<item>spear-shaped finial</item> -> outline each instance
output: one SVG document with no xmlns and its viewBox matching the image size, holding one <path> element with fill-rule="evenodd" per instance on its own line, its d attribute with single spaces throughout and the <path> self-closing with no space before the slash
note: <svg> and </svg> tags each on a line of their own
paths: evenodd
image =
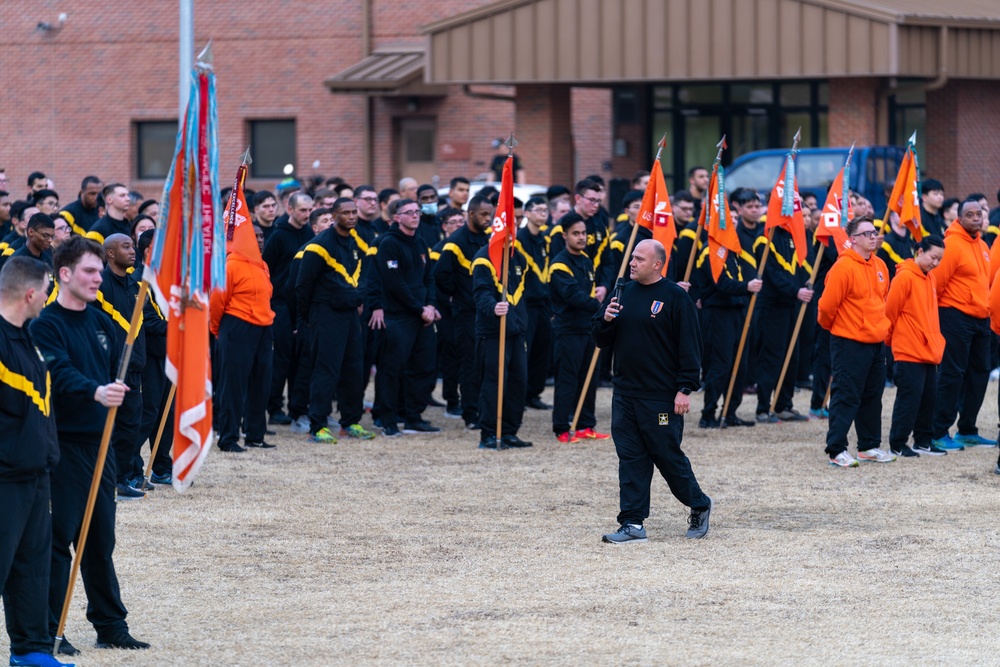
<svg viewBox="0 0 1000 667">
<path fill-rule="evenodd" d="M 514 147 L 518 144 L 517 140 L 515 139 L 512 130 L 508 138 L 504 143 L 508 148 L 508 157 L 512 156 Z"/>
<path fill-rule="evenodd" d="M 196 59 L 197 67 L 204 69 L 213 69 L 214 57 L 211 49 L 212 45 L 212 41 L 211 38 L 202 51 L 198 55 Z"/>
<path fill-rule="evenodd" d="M 908 144 L 915 147 L 917 132 L 915 129 L 911 136 L 908 140 Z"/>
<path fill-rule="evenodd" d="M 793 142 L 792 153 L 797 152 L 798 148 L 797 148 L 800 142 L 801 138 L 801 125 L 793 137 Z"/>
<path fill-rule="evenodd" d="M 722 154 L 725 149 L 727 149 L 726 135 L 723 135 L 719 143 L 716 145 L 718 149 L 717 156 L 714 162 L 719 163 L 721 160 Z"/>
<path fill-rule="evenodd" d="M 665 149 L 667 144 L 666 139 L 666 131 L 661 139 L 658 143 L 658 148 L 655 159 L 659 161 L 663 150 Z"/>
<path fill-rule="evenodd" d="M 240 157 L 241 163 L 244 165 L 248 165 L 252 164 L 252 159 L 250 153 L 250 146 L 246 150 Z"/>
<path fill-rule="evenodd" d="M 846 165 L 850 165 L 852 159 L 853 153 L 856 144 L 856 140 L 855 142 L 852 142 L 852 144 L 849 150 L 846 162 Z"/>
</svg>

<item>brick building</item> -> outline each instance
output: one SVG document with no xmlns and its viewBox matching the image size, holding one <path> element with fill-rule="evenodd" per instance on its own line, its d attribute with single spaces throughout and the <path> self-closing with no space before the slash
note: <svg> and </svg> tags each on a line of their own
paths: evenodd
<svg viewBox="0 0 1000 667">
<path fill-rule="evenodd" d="M 248 143 L 254 147 L 253 187 L 273 186 L 289 163 L 298 177 L 338 175 L 355 184 L 368 180 L 383 188 L 404 175 L 443 182 L 455 175 L 475 176 L 488 170 L 491 140 L 514 129 L 530 183 L 570 182 L 587 173 L 624 177 L 649 166 L 656 140 L 666 131 L 669 148 L 663 163 L 671 188 L 682 187 L 687 167 L 710 161 L 720 133 L 731 137 L 726 161 L 754 149 L 785 146 L 795 126 L 802 125 L 805 146 L 902 142 L 916 128 L 923 172 L 941 179 L 950 193 L 995 192 L 1000 180 L 1000 5 L 992 0 L 879 0 L 498 0 L 339 0 L 327 3 L 195 0 L 195 42 L 199 49 L 211 37 L 218 83 L 223 181 Z M 5 113 L 0 126 L 0 160 L 16 196 L 22 196 L 28 172 L 39 168 L 53 179 L 65 202 L 71 200 L 81 177 L 89 173 L 124 182 L 150 196 L 158 196 L 173 144 L 177 111 L 178 3 L 141 0 L 110 6 L 90 0 L 8 0 L 0 4 L 0 69 L 4 81 Z"/>
</svg>

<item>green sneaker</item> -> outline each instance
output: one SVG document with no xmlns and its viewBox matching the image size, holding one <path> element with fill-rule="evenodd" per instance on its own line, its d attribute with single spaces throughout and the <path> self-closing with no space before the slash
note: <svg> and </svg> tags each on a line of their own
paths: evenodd
<svg viewBox="0 0 1000 667">
<path fill-rule="evenodd" d="M 376 437 L 376 434 L 367 430 L 357 423 L 351 425 L 345 429 L 341 427 L 340 434 L 341 437 L 348 437 L 366 440 L 372 439 Z"/>
<path fill-rule="evenodd" d="M 333 444 L 337 444 L 337 437 L 333 435 L 329 428 L 324 427 L 310 437 L 309 442 Z"/>
</svg>

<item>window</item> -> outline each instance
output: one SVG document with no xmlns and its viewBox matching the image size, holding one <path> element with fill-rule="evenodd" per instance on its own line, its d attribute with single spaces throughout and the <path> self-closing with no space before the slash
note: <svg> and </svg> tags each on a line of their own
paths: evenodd
<svg viewBox="0 0 1000 667">
<path fill-rule="evenodd" d="M 152 179 L 166 179 L 173 158 L 179 124 L 175 121 L 150 121 L 136 122 L 136 175 L 139 180 Z"/>
<path fill-rule="evenodd" d="M 286 165 L 291 165 L 294 171 L 296 164 L 296 122 L 293 118 L 285 120 L 259 120 L 249 121 L 250 151 L 253 163 L 249 166 L 252 178 L 280 178 L 284 176 Z"/>
</svg>

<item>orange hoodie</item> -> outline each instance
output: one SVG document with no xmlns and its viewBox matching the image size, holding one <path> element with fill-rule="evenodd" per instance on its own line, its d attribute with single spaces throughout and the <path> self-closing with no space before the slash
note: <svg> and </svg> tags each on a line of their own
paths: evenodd
<svg viewBox="0 0 1000 667">
<path fill-rule="evenodd" d="M 988 303 L 990 267 L 990 254 L 988 248 L 978 235 L 973 239 L 957 220 L 948 227 L 945 233 L 945 252 L 940 264 L 933 271 L 937 282 L 939 303 L 940 307 L 954 308 L 971 317 L 984 318 L 989 315 Z"/>
<path fill-rule="evenodd" d="M 886 315 L 890 322 L 890 328 L 885 341 L 890 345 L 895 359 L 899 361 L 936 365 L 941 362 L 945 346 L 945 340 L 940 330 L 935 276 L 931 273 L 925 274 L 911 258 L 896 266 L 896 276 L 890 286 L 886 307 Z"/>
<path fill-rule="evenodd" d="M 859 254 L 852 249 L 843 251 L 826 276 L 824 292 L 818 303 L 818 323 L 834 335 L 864 343 L 877 343 L 885 340 L 890 324 L 885 315 L 885 301 L 888 288 L 888 271 L 883 261 L 873 253 L 867 261 Z"/>
<path fill-rule="evenodd" d="M 214 291 L 211 296 L 210 309 L 210 331 L 217 336 L 222 315 L 229 314 L 254 325 L 267 326 L 273 324 L 274 314 L 270 306 L 272 287 L 267 266 L 262 262 L 255 262 L 236 252 L 232 252 L 227 256 L 226 267 L 226 291 Z"/>
<path fill-rule="evenodd" d="M 989 308 L 991 323 L 991 328 L 995 333 L 1000 334 L 1000 280 L 994 280 L 990 288 L 988 304 Z M 994 246 L 1000 246 L 1000 243 L 994 243 Z"/>
</svg>

